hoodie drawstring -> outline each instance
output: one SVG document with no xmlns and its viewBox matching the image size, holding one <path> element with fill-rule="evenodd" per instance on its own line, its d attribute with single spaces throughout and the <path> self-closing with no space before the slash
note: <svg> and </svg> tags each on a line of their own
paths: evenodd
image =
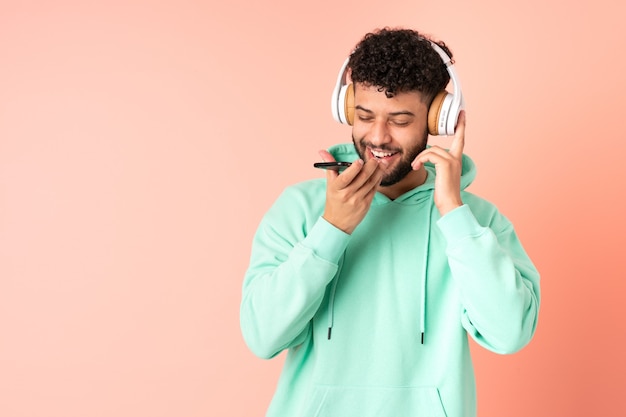
<svg viewBox="0 0 626 417">
<path fill-rule="evenodd" d="M 425 331 L 426 299 L 427 281 L 428 270 L 429 250 L 431 229 L 432 213 L 434 206 L 434 192 L 432 190 L 428 205 L 427 231 L 426 232 L 423 256 L 423 264 L 421 280 L 422 287 L 421 290 L 420 330 L 421 344 L 424 345 Z"/>
<path fill-rule="evenodd" d="M 341 270 L 343 265 L 344 255 L 342 255 L 339 261 L 338 268 L 334 279 L 333 279 L 331 288 L 329 296 L 328 313 L 328 340 L 332 339 L 331 338 L 332 329 L 334 322 L 334 305 L 336 290 Z"/>
<path fill-rule="evenodd" d="M 422 263 L 421 285 L 420 318 L 420 326 L 419 330 L 420 334 L 421 344 L 424 345 L 425 331 L 426 299 L 427 279 L 427 275 L 431 227 L 432 216 L 432 212 L 434 208 L 434 191 L 432 191 L 429 200 L 427 210 L 428 215 L 426 224 L 427 230 L 426 229 L 424 248 Z M 328 330 L 327 337 L 330 341 L 334 322 L 334 304 L 336 291 L 339 278 L 343 263 L 343 254 L 339 262 L 338 270 L 332 283 L 329 295 L 328 312 Z"/>
</svg>

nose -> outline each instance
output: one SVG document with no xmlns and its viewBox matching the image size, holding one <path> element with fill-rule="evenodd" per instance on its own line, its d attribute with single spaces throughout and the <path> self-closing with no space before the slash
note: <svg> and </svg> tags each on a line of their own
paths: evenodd
<svg viewBox="0 0 626 417">
<path fill-rule="evenodd" d="M 372 123 L 369 135 L 369 141 L 372 145 L 376 147 L 389 143 L 391 139 L 389 133 L 388 127 L 386 121 L 382 120 L 376 120 Z"/>
</svg>

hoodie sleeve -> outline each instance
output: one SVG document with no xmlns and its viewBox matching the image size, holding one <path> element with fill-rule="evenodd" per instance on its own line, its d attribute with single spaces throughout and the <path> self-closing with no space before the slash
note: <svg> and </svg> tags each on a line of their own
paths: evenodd
<svg viewBox="0 0 626 417">
<path fill-rule="evenodd" d="M 263 358 L 271 358 L 285 349 L 301 344 L 310 332 L 310 322 L 322 303 L 328 283 L 332 281 L 338 269 L 339 260 L 347 245 L 350 236 L 324 220 L 319 214 L 313 215 L 307 220 L 310 204 L 293 193 L 286 192 L 282 195 L 264 217 L 253 239 L 250 264 L 244 279 L 242 299 L 240 310 L 240 323 L 244 340 L 254 354 Z M 311 222 L 310 230 L 306 229 Z"/>
<path fill-rule="evenodd" d="M 479 223 L 467 204 L 450 212 L 438 220 L 437 224 L 447 241 L 446 253 L 453 278 L 458 285 L 463 308 L 462 323 L 464 327 L 477 343 L 496 353 L 513 353 L 523 348 L 531 339 L 536 329 L 540 299 L 539 274 L 524 250 L 510 222 L 494 209 L 488 225 L 484 226 Z"/>
</svg>

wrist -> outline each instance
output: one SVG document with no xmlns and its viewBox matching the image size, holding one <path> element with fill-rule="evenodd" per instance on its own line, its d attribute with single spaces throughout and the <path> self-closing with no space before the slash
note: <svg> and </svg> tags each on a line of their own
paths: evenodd
<svg viewBox="0 0 626 417">
<path fill-rule="evenodd" d="M 458 200 L 458 201 L 451 202 L 443 204 L 437 205 L 437 207 L 439 211 L 441 216 L 443 216 L 457 208 L 462 206 L 463 205 L 462 201 Z"/>
<path fill-rule="evenodd" d="M 351 235 L 355 228 L 356 227 L 351 227 L 344 225 L 341 224 L 341 222 L 338 222 L 331 218 L 325 214 L 324 215 L 323 213 L 322 218 L 331 225 L 345 233 L 349 235 Z"/>
</svg>

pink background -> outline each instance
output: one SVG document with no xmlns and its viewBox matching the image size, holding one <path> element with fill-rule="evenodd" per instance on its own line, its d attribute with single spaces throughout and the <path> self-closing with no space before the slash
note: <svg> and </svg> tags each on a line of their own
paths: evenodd
<svg viewBox="0 0 626 417">
<path fill-rule="evenodd" d="M 446 41 L 453 49 L 468 104 L 467 152 L 478 164 L 478 177 L 471 190 L 494 202 L 513 222 L 542 275 L 543 300 L 537 336 L 527 348 L 514 356 L 497 356 L 474 345 L 480 417 L 625 416 L 626 361 L 624 219 L 625 142 L 624 125 L 626 8 L 620 0 L 577 2 L 553 0 L 502 1 L 309 1 L 117 1 L 93 2 L 77 1 L 0 1 L 0 417 L 263 416 L 284 358 L 264 361 L 253 356 L 242 342 L 238 321 L 241 281 L 248 262 L 251 237 L 263 213 L 287 184 L 324 174 L 312 168 L 319 148 L 349 140 L 349 128 L 334 123 L 330 113 L 330 95 L 339 67 L 352 47 L 366 31 L 385 25 L 414 27 Z"/>
</svg>

